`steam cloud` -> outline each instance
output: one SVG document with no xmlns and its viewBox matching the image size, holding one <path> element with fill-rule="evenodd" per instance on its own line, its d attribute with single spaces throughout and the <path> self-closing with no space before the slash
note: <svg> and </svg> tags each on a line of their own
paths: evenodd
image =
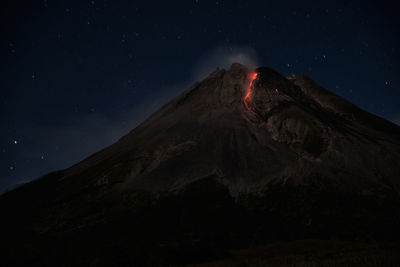
<svg viewBox="0 0 400 267">
<path fill-rule="evenodd" d="M 193 76 L 193 80 L 200 80 L 213 71 L 218 67 L 227 69 L 231 64 L 236 62 L 245 65 L 250 68 L 255 68 L 258 66 L 257 61 L 257 55 L 256 51 L 252 48 L 248 46 L 221 46 L 209 52 L 204 53 L 200 58 L 194 69 Z"/>
</svg>

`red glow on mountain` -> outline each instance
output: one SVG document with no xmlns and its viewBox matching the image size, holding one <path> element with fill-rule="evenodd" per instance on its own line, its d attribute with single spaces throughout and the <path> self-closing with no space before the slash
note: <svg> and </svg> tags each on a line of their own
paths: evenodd
<svg viewBox="0 0 400 267">
<path fill-rule="evenodd" d="M 256 72 L 254 72 L 250 74 L 250 79 L 249 84 L 247 90 L 247 92 L 244 98 L 244 106 L 245 106 L 247 110 L 252 110 L 251 96 L 253 84 L 254 80 L 257 79 L 258 75 L 258 73 Z"/>
</svg>

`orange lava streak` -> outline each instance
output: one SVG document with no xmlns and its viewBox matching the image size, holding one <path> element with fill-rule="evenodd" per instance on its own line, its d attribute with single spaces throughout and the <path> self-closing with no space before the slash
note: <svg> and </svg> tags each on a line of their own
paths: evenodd
<svg viewBox="0 0 400 267">
<path fill-rule="evenodd" d="M 253 81 L 258 78 L 258 74 L 259 73 L 255 72 L 250 75 L 250 79 L 248 87 L 247 92 L 244 98 L 244 104 L 247 110 L 252 110 L 251 96 L 253 84 Z"/>
</svg>

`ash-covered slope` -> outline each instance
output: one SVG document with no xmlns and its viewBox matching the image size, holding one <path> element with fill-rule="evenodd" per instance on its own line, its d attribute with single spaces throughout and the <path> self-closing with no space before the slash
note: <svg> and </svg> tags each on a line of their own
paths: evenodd
<svg viewBox="0 0 400 267">
<path fill-rule="evenodd" d="M 218 69 L 174 99 L 117 142 L 68 169 L 53 173 L 0 196 L 0 212 L 4 218 L 0 221 L 0 249 L 8 256 L 4 262 L 23 264 L 35 262 L 39 265 L 88 265 L 92 264 L 142 266 L 199 262 L 226 256 L 229 249 L 251 247 L 278 240 L 317 238 L 329 239 L 398 240 L 400 233 L 397 226 L 400 222 L 400 127 L 364 111 L 326 90 L 305 76 L 287 78 L 269 68 L 249 69 L 239 64 L 233 64 L 229 70 Z"/>
<path fill-rule="evenodd" d="M 322 88 L 305 76 L 290 80 L 268 67 L 250 70 L 239 64 L 233 64 L 229 70 L 217 70 L 173 100 L 115 144 L 65 171 L 59 179 L 60 184 L 81 183 L 87 188 L 102 185 L 111 190 L 129 190 L 133 188 L 174 191 L 194 181 L 213 174 L 235 195 L 239 192 L 259 192 L 265 190 L 269 183 L 284 183 L 299 184 L 312 182 L 349 191 L 393 190 L 400 192 L 400 167 L 397 163 L 400 157 L 400 127 L 365 112 L 343 99 Z"/>
</svg>

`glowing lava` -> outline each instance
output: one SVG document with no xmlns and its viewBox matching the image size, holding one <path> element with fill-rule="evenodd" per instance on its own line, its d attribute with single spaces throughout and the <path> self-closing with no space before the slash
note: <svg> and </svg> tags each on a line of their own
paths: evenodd
<svg viewBox="0 0 400 267">
<path fill-rule="evenodd" d="M 253 106 L 251 102 L 251 96 L 253 84 L 254 80 L 257 79 L 259 73 L 255 72 L 250 75 L 250 79 L 248 87 L 247 92 L 244 98 L 244 105 L 247 110 L 253 110 Z"/>
</svg>

